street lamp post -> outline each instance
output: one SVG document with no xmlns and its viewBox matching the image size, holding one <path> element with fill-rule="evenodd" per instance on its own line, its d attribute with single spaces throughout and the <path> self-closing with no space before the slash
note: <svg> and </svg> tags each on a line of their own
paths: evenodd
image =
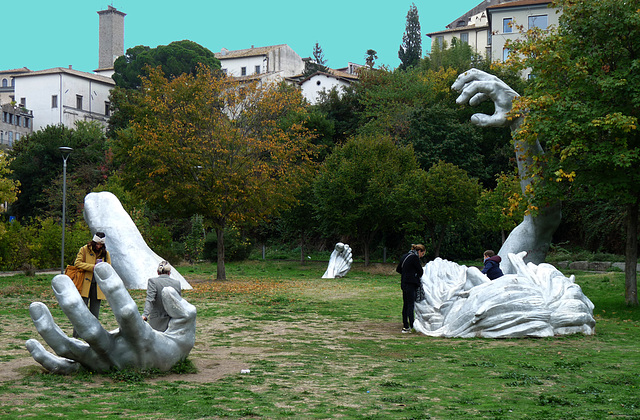
<svg viewBox="0 0 640 420">
<path fill-rule="evenodd" d="M 66 205 L 66 176 L 67 160 L 69 156 L 73 150 L 71 147 L 67 147 L 63 146 L 58 148 L 62 154 L 63 160 L 63 193 L 62 216 L 62 235 L 61 258 L 61 274 L 63 274 L 65 266 L 64 261 L 65 235 L 65 227 Z"/>
</svg>

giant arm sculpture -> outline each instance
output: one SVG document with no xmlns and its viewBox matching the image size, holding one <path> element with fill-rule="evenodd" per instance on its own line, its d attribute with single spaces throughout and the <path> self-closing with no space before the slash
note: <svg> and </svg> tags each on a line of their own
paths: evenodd
<svg viewBox="0 0 640 420">
<path fill-rule="evenodd" d="M 478 113 L 474 114 L 471 118 L 472 123 L 482 127 L 493 127 L 510 126 L 512 132 L 516 131 L 522 123 L 521 117 L 510 119 L 508 114 L 512 107 L 512 102 L 518 95 L 513 89 L 497 77 L 476 69 L 472 69 L 460 74 L 451 88 L 461 93 L 455 102 L 459 104 L 467 103 L 474 106 L 486 100 L 494 101 L 495 111 L 493 115 Z M 524 261 L 538 264 L 544 262 L 554 233 L 561 222 L 561 208 L 560 203 L 554 203 L 546 207 L 540 208 L 537 215 L 525 215 L 523 220 L 510 234 L 498 253 L 502 259 L 501 268 L 504 274 L 516 273 L 515 267 L 507 256 L 511 253 L 516 254 L 525 251 Z M 534 156 L 544 153 L 538 141 L 533 144 L 519 141 L 515 145 L 515 149 L 521 187 L 524 194 L 526 186 L 532 182 L 532 175 L 528 170 Z"/>
<path fill-rule="evenodd" d="M 187 357 L 195 343 L 196 308 L 185 300 L 172 288 L 164 288 L 162 292 L 164 307 L 172 318 L 166 332 L 158 332 L 142 320 L 136 304 L 129 294 L 123 282 L 112 266 L 106 263 L 101 263 L 95 266 L 94 274 L 112 309 L 120 328 L 108 332 L 91 313 L 69 277 L 62 274 L 55 276 L 52 282 L 52 287 L 61 308 L 83 341 L 67 336 L 55 322 L 47 306 L 40 302 L 35 302 L 30 305 L 29 312 L 38 332 L 56 354 L 48 352 L 37 339 L 31 339 L 26 342 L 26 346 L 33 358 L 50 372 L 64 374 L 72 373 L 82 366 L 91 371 L 102 372 L 115 368 L 133 367 L 143 369 L 155 368 L 166 372 L 179 361 Z"/>
</svg>

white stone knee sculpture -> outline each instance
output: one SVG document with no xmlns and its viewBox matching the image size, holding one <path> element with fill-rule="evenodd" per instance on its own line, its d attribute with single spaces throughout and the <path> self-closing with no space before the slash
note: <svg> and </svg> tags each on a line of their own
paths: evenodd
<svg viewBox="0 0 640 420">
<path fill-rule="evenodd" d="M 40 302 L 35 302 L 30 305 L 29 312 L 38 332 L 56 354 L 48 352 L 38 340 L 31 339 L 26 342 L 26 346 L 33 358 L 50 372 L 64 374 L 72 373 L 82 366 L 91 371 L 102 372 L 115 368 L 119 369 L 127 367 L 167 371 L 179 361 L 185 359 L 195 344 L 196 308 L 185 300 L 171 287 L 163 289 L 162 296 L 165 309 L 172 318 L 166 331 L 162 332 L 155 331 L 150 325 L 142 320 L 136 304 L 129 294 L 122 281 L 111 265 L 104 263 L 96 265 L 94 273 L 99 286 L 105 295 L 120 327 L 110 332 L 104 329 L 98 320 L 92 315 L 69 277 L 62 274 L 55 276 L 52 282 L 54 292 L 61 308 L 83 341 L 67 336 L 55 322 L 47 306 Z"/>
<path fill-rule="evenodd" d="M 106 234 L 106 246 L 111 255 L 112 265 L 128 289 L 147 289 L 147 279 L 157 276 L 156 268 L 163 259 L 150 249 L 142 237 L 134 222 L 124 209 L 116 196 L 109 192 L 89 193 L 84 199 L 84 217 L 92 233 L 99 231 Z M 183 290 L 192 288 L 180 273 L 174 268 L 171 272 L 171 277 L 179 281 Z"/>
<path fill-rule="evenodd" d="M 512 132 L 518 129 L 522 122 L 521 118 L 515 118 L 509 121 L 508 114 L 512 107 L 512 102 L 518 95 L 513 89 L 497 77 L 476 69 L 471 69 L 458 76 L 451 88 L 461 93 L 455 102 L 459 104 L 467 103 L 473 106 L 490 99 L 494 104 L 495 110 L 494 115 L 489 115 L 478 113 L 471 117 L 472 123 L 484 127 L 490 127 L 510 126 Z M 498 253 L 502 259 L 501 266 L 503 273 L 508 274 L 516 273 L 515 268 L 508 257 L 508 253 L 515 253 L 526 252 L 525 262 L 531 262 L 538 264 L 544 262 L 554 233 L 561 222 L 561 203 L 553 203 L 547 207 L 541 208 L 536 216 L 526 215 L 523 220 L 510 234 Z M 532 177 L 527 168 L 531 163 L 534 156 L 544 153 L 540 145 L 536 140 L 535 145 L 522 142 L 515 143 L 515 148 L 521 186 L 523 194 L 527 185 L 531 183 Z"/>
<path fill-rule="evenodd" d="M 331 255 L 327 270 L 325 272 L 322 278 L 337 278 L 344 277 L 350 269 L 353 261 L 352 255 L 352 251 L 349 245 L 338 242 L 335 246 L 335 248 Z"/>
<path fill-rule="evenodd" d="M 426 264 L 421 284 L 426 299 L 415 303 L 416 318 L 413 326 L 417 331 L 430 336 L 453 338 L 481 337 L 492 338 L 541 337 L 579 333 L 590 335 L 595 333 L 594 306 L 574 281 L 574 276 L 568 278 L 550 264 L 524 264 L 524 252 L 518 255 L 508 254 L 512 265 L 516 270 L 516 274 L 510 274 L 491 281 L 475 267 L 468 268 L 439 258 Z"/>
</svg>

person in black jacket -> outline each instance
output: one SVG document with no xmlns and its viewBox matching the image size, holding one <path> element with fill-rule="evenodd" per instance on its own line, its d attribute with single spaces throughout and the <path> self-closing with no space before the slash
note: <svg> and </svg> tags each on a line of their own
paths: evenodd
<svg viewBox="0 0 640 420">
<path fill-rule="evenodd" d="M 420 259 L 425 255 L 426 249 L 424 245 L 420 244 L 414 244 L 409 252 L 405 254 L 401 257 L 398 265 L 396 271 L 401 274 L 401 287 L 403 294 L 403 305 L 402 314 L 403 324 L 402 333 L 411 333 L 414 321 L 414 306 L 416 299 L 418 288 L 421 287 L 421 278 L 424 271 Z"/>
<path fill-rule="evenodd" d="M 482 273 L 486 275 L 491 280 L 504 276 L 500 267 L 501 257 L 495 254 L 494 250 L 486 250 L 484 253 L 484 267 Z"/>
</svg>

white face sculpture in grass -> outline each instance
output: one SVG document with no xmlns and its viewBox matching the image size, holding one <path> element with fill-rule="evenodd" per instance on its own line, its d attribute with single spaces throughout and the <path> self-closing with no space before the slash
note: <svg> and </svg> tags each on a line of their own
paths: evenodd
<svg viewBox="0 0 640 420">
<path fill-rule="evenodd" d="M 595 332 L 594 306 L 574 281 L 574 277 L 567 278 L 552 265 L 543 263 L 539 265 L 523 262 L 524 252 L 507 255 L 516 272 L 491 281 L 475 267 L 468 268 L 439 258 L 427 264 L 421 282 L 422 293 L 415 305 L 416 318 L 413 326 L 417 331 L 430 336 L 453 338 L 483 337 L 490 338 L 540 337 L 580 333 L 590 335 Z"/>
<path fill-rule="evenodd" d="M 52 373 L 69 374 L 83 367 L 91 371 L 104 372 L 113 368 L 120 369 L 127 367 L 142 369 L 157 369 L 168 372 L 177 362 L 186 358 L 195 344 L 196 308 L 181 297 L 175 289 L 169 287 L 162 289 L 162 298 L 165 309 L 171 318 L 167 330 L 163 332 L 156 331 L 147 323 L 143 321 L 135 301 L 130 296 L 123 282 L 111 265 L 105 262 L 95 265 L 94 277 L 109 303 L 120 328 L 108 332 L 90 312 L 70 278 L 63 274 L 55 276 L 52 282 L 52 287 L 59 305 L 79 335 L 84 341 L 67 336 L 55 322 L 47 306 L 40 302 L 33 302 L 28 309 L 38 332 L 55 353 L 47 351 L 37 339 L 30 339 L 25 344 L 34 359 Z"/>
<path fill-rule="evenodd" d="M 135 224 L 116 196 L 109 192 L 89 193 L 84 199 L 84 217 L 92 233 L 99 232 L 105 232 L 105 245 L 111 256 L 111 262 L 114 268 L 128 289 L 146 289 L 148 279 L 157 276 L 157 266 L 164 259 L 151 250 L 144 240 Z M 170 277 L 180 281 L 182 290 L 193 288 L 175 268 L 171 272 Z"/>
<path fill-rule="evenodd" d="M 329 265 L 322 278 L 340 278 L 345 276 L 350 269 L 353 261 L 351 248 L 349 245 L 338 242 L 335 246 L 335 248 L 330 257 Z"/>
</svg>

